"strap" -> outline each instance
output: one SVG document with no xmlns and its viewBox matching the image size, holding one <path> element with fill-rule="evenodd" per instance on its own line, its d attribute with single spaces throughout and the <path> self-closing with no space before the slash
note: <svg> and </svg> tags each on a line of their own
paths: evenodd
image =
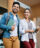
<svg viewBox="0 0 40 48">
<path fill-rule="evenodd" d="M 6 19 L 6 26 L 8 24 L 9 16 L 9 12 L 8 15 Z"/>
<path fill-rule="evenodd" d="M 19 29 L 19 25 L 20 21 L 18 16 L 16 16 L 18 21 L 18 36 L 20 41 L 20 36 Z"/>
</svg>

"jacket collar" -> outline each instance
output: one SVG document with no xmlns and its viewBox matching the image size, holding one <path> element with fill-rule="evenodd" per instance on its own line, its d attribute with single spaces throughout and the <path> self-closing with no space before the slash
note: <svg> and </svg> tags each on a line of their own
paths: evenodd
<svg viewBox="0 0 40 48">
<path fill-rule="evenodd" d="M 12 12 L 9 12 L 10 15 L 14 16 Z M 17 13 L 16 16 L 17 17 L 18 17 Z"/>
</svg>

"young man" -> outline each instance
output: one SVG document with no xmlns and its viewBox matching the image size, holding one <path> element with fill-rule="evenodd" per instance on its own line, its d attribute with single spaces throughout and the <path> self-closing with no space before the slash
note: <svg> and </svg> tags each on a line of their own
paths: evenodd
<svg viewBox="0 0 40 48">
<path fill-rule="evenodd" d="M 18 29 L 19 19 L 17 14 L 20 8 L 20 5 L 19 2 L 14 2 L 12 6 L 12 12 L 9 12 L 9 15 L 8 15 L 8 13 L 4 13 L 4 14 L 0 22 L 2 23 L 0 24 L 0 28 L 3 29 L 5 31 L 3 32 L 3 41 L 5 48 L 20 48 L 20 42 L 18 37 L 18 30 L 17 29 Z M 13 26 L 8 26 L 6 25 L 6 19 L 9 22 L 11 18 L 14 21 L 14 25 Z M 9 16 L 9 19 L 8 19 L 8 16 Z M 7 19 L 8 19 L 8 20 Z M 10 32 L 11 31 L 11 32 Z"/>
</svg>

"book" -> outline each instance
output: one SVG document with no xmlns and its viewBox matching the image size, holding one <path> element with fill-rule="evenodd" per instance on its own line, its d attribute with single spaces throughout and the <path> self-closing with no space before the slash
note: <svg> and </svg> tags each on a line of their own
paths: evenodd
<svg viewBox="0 0 40 48">
<path fill-rule="evenodd" d="M 7 25 L 8 26 L 13 26 L 15 24 L 13 19 L 10 19 Z"/>
</svg>

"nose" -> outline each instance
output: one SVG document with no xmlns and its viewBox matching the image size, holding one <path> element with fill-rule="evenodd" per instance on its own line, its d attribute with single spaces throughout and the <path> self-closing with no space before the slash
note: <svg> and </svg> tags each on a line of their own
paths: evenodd
<svg viewBox="0 0 40 48">
<path fill-rule="evenodd" d="M 17 9 L 17 7 L 14 8 Z"/>
</svg>

